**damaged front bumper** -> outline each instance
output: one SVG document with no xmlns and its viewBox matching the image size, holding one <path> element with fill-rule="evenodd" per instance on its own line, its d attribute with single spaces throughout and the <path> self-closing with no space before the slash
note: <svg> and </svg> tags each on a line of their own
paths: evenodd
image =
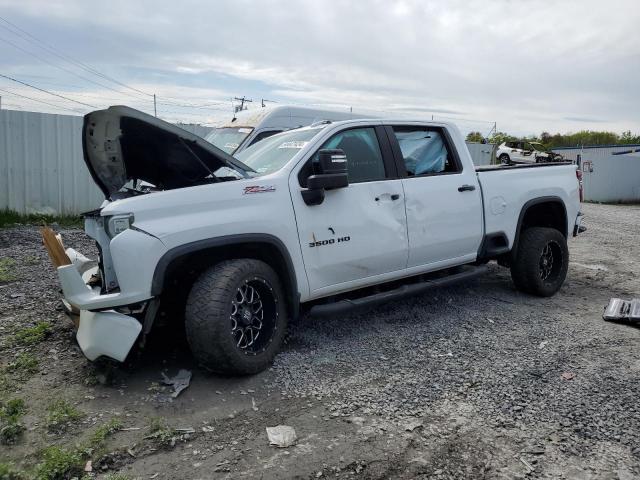
<svg viewBox="0 0 640 480">
<path fill-rule="evenodd" d="M 138 319 L 132 316 L 119 313 L 114 310 L 98 311 L 90 311 L 89 309 L 101 309 L 118 304 L 127 303 L 127 296 L 120 293 L 101 295 L 98 287 L 91 288 L 84 280 L 98 267 L 85 271 L 83 278 L 77 263 L 58 267 L 58 275 L 62 286 L 65 302 L 69 307 L 70 313 L 79 310 L 79 319 L 76 339 L 83 353 L 91 361 L 104 356 L 123 362 L 135 343 L 142 329 L 142 325 Z"/>
<path fill-rule="evenodd" d="M 142 329 L 142 325 L 136 318 L 113 311 L 94 312 L 81 309 L 79 326 L 76 336 L 79 346 L 86 357 L 92 361 L 102 356 L 106 356 L 121 362 L 124 361 L 139 335 Z"/>
<path fill-rule="evenodd" d="M 113 262 L 113 266 L 119 282 L 119 289 L 104 294 L 99 286 L 92 286 L 91 278 L 99 273 L 96 262 L 88 259 L 73 249 L 67 249 L 66 253 L 72 263 L 57 268 L 67 310 L 79 314 L 78 328 L 76 336 L 79 345 L 85 356 L 91 361 L 104 356 L 123 362 L 143 330 L 142 315 L 150 315 L 156 311 L 149 306 L 156 303 L 150 292 L 153 267 L 166 250 L 163 244 L 156 238 L 140 231 L 127 230 L 111 240 L 108 246 Z"/>
</svg>

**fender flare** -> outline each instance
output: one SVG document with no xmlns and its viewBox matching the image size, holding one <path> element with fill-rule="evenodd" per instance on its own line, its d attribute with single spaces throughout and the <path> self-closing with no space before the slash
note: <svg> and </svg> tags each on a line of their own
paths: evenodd
<svg viewBox="0 0 640 480">
<path fill-rule="evenodd" d="M 290 255 L 284 243 L 278 238 L 270 234 L 252 233 L 250 234 L 236 234 L 200 240 L 180 245 L 169 250 L 162 256 L 156 265 L 152 279 L 151 294 L 156 297 L 161 294 L 164 288 L 167 270 L 172 262 L 182 257 L 193 253 L 218 247 L 225 247 L 249 243 L 265 243 L 274 247 L 278 250 L 285 262 L 285 269 L 289 277 L 287 281 L 283 281 L 283 285 L 287 298 L 290 302 L 292 317 L 297 318 L 299 313 L 300 295 L 294 265 Z"/>
<path fill-rule="evenodd" d="M 518 244 L 524 217 L 529 208 L 536 205 L 544 203 L 553 203 L 561 205 L 564 216 L 564 231 L 560 232 L 568 239 L 568 233 L 567 229 L 568 223 L 566 206 L 563 200 L 557 196 L 544 196 L 542 197 L 535 198 L 526 202 L 521 209 L 516 227 L 511 254 L 514 259 L 517 254 Z"/>
</svg>

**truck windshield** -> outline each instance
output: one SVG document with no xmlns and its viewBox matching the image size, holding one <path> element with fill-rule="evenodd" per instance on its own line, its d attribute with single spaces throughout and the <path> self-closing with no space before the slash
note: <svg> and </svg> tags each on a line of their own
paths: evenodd
<svg viewBox="0 0 640 480">
<path fill-rule="evenodd" d="M 286 132 L 269 137 L 249 147 L 238 154 L 236 158 L 253 169 L 260 175 L 266 175 L 275 172 L 281 168 L 309 143 L 309 141 L 323 129 L 325 125 L 319 127 L 298 129 Z"/>
<path fill-rule="evenodd" d="M 253 131 L 253 127 L 222 127 L 220 128 L 216 128 L 204 138 L 206 140 L 227 153 L 232 155 L 249 134 Z"/>
</svg>

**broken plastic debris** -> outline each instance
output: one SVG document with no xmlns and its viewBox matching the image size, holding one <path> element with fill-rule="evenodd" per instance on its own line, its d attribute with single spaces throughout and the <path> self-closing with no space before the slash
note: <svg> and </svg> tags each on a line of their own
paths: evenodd
<svg viewBox="0 0 640 480">
<path fill-rule="evenodd" d="M 192 427 L 184 427 L 180 428 L 176 428 L 175 431 L 182 434 L 191 434 L 195 433 L 195 429 Z"/>
<path fill-rule="evenodd" d="M 92 268 L 98 266 L 98 261 L 94 260 L 88 258 L 81 253 L 72 248 L 67 248 L 65 252 L 69 258 L 71 262 L 78 270 L 81 274 Z"/>
<path fill-rule="evenodd" d="M 283 425 L 279 425 L 275 427 L 266 427 L 266 431 L 270 444 L 276 446 L 280 448 L 284 448 L 288 447 L 292 445 L 297 441 L 297 437 L 294 428 L 289 426 Z"/>
<path fill-rule="evenodd" d="M 611 298 L 608 305 L 605 308 L 603 315 L 603 319 L 607 321 L 625 321 L 640 322 L 640 298 L 636 298 L 629 300 L 629 301 L 617 298 Z"/>
<path fill-rule="evenodd" d="M 192 375 L 191 371 L 181 369 L 175 377 L 171 378 L 167 377 L 164 372 L 162 372 L 163 384 L 167 385 L 172 386 L 174 390 L 171 394 L 171 398 L 176 398 L 181 392 L 189 386 Z"/>
</svg>

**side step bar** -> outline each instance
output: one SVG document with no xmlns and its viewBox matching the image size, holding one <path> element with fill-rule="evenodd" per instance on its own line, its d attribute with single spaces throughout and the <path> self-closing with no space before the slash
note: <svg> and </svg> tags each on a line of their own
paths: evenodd
<svg viewBox="0 0 640 480">
<path fill-rule="evenodd" d="M 424 281 L 419 283 L 404 285 L 392 290 L 354 299 L 344 299 L 333 303 L 321 304 L 313 306 L 310 310 L 310 315 L 315 316 L 325 316 L 343 313 L 366 307 L 373 307 L 387 302 L 422 293 L 433 288 L 438 287 L 446 286 L 477 277 L 487 273 L 488 269 L 486 265 L 470 267 L 464 271 L 440 278 Z"/>
</svg>

